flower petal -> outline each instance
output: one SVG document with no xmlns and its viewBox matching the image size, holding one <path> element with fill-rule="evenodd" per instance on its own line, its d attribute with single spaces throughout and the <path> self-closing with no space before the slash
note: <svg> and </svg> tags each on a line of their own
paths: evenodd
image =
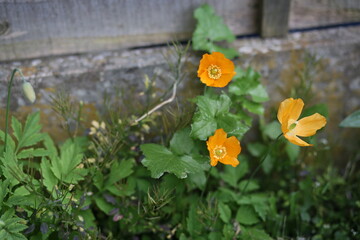
<svg viewBox="0 0 360 240">
<path fill-rule="evenodd" d="M 209 72 L 205 71 L 200 75 L 200 81 L 208 86 L 213 86 L 215 84 L 215 80 L 210 78 L 209 79 L 208 73 Z"/>
<path fill-rule="evenodd" d="M 212 156 L 212 153 L 210 156 L 210 165 L 212 166 L 216 166 L 218 162 L 218 160 Z"/>
<path fill-rule="evenodd" d="M 298 121 L 298 122 L 294 130 L 295 130 L 295 135 L 306 137 L 314 135 L 316 132 L 316 131 L 320 129 L 326 125 L 326 118 L 323 116 L 317 113 L 314 114 L 310 116 L 306 117 L 305 117 Z"/>
<path fill-rule="evenodd" d="M 222 129 L 217 129 L 214 134 L 213 136 L 209 137 L 208 141 L 207 142 L 208 149 L 211 153 L 216 146 L 223 146 L 224 142 L 226 141 L 227 133 Z"/>
<path fill-rule="evenodd" d="M 241 148 L 239 140 L 234 136 L 233 136 L 229 138 L 224 142 L 224 144 L 228 156 L 237 158 L 237 157 L 240 153 L 241 152 Z"/>
<path fill-rule="evenodd" d="M 239 163 L 238 159 L 234 157 L 228 156 L 224 157 L 223 159 L 219 159 L 220 162 L 224 164 L 231 165 L 234 167 L 236 167 Z"/>
<path fill-rule="evenodd" d="M 312 146 L 312 144 L 309 144 L 302 140 L 296 136 L 294 135 L 284 134 L 285 138 L 287 139 L 292 143 L 299 146 Z"/>
<path fill-rule="evenodd" d="M 298 119 L 302 111 L 304 104 L 303 100 L 299 98 L 300 99 L 298 99 L 289 98 L 285 100 L 280 104 L 277 117 L 280 123 L 283 124 L 288 124 L 286 123 L 290 120 L 288 119 L 296 120 Z"/>
</svg>

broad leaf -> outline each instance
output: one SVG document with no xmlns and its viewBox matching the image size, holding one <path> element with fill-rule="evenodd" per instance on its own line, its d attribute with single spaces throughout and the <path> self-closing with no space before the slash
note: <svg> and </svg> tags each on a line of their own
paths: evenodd
<svg viewBox="0 0 360 240">
<path fill-rule="evenodd" d="M 236 50 L 223 48 L 215 44 L 216 41 L 224 41 L 231 42 L 235 40 L 235 37 L 228 27 L 224 24 L 222 19 L 219 16 L 215 15 L 215 12 L 213 8 L 207 4 L 203 5 L 194 11 L 194 16 L 197 20 L 196 30 L 194 31 L 192 41 L 194 50 L 204 50 L 210 52 L 216 51 L 221 52 L 228 58 L 232 58 L 239 55 Z"/>
<path fill-rule="evenodd" d="M 236 219 L 240 224 L 248 225 L 252 225 L 258 223 L 259 221 L 259 219 L 256 213 L 252 207 L 248 205 L 241 205 L 237 212 Z"/>
<path fill-rule="evenodd" d="M 140 146 L 146 158 L 141 163 L 151 171 L 151 177 L 155 178 L 159 178 L 166 172 L 175 174 L 179 178 L 186 178 L 188 173 L 195 173 L 202 170 L 203 166 L 197 161 L 192 157 L 188 155 L 178 156 L 166 148 L 160 145 L 154 144 L 144 144 Z"/>
<path fill-rule="evenodd" d="M 220 216 L 220 217 L 224 222 L 225 223 L 229 223 L 229 222 L 231 218 L 231 210 L 228 205 L 225 204 L 221 202 L 220 201 L 218 205 L 218 209 Z"/>
<path fill-rule="evenodd" d="M 186 128 L 181 130 L 180 130 L 175 133 L 170 142 L 170 148 L 172 152 L 179 155 L 190 154 L 190 153 L 194 146 L 194 142 L 190 136 L 190 128 Z"/>
</svg>

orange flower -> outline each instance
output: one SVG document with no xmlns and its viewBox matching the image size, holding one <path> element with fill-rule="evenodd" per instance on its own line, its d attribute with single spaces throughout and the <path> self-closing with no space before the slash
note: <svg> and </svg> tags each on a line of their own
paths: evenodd
<svg viewBox="0 0 360 240">
<path fill-rule="evenodd" d="M 213 87 L 224 87 L 231 81 L 233 77 L 236 73 L 234 70 L 234 66 L 233 62 L 225 57 L 222 53 L 218 52 L 214 52 L 211 54 L 204 54 L 202 58 L 197 72 L 199 77 L 201 81 L 208 86 Z"/>
<path fill-rule="evenodd" d="M 283 133 L 285 137 L 292 143 L 299 146 L 312 146 L 312 144 L 309 144 L 297 137 L 299 136 L 302 137 L 306 137 L 314 135 L 316 131 L 320 129 L 326 125 L 326 118 L 321 115 L 317 113 L 307 117 L 298 120 L 303 109 L 304 103 L 302 99 L 298 99 L 288 98 L 281 103 L 278 111 L 277 118 L 281 124 L 281 128 Z"/>
<path fill-rule="evenodd" d="M 231 166 L 236 167 L 239 163 L 237 156 L 241 153 L 241 148 L 240 143 L 237 138 L 233 136 L 227 139 L 227 133 L 222 129 L 217 129 L 214 135 L 210 137 L 207 142 L 207 147 L 210 153 L 210 157 L 211 161 L 210 162 L 211 166 L 217 166 L 218 161 L 224 164 L 233 165 Z"/>
</svg>

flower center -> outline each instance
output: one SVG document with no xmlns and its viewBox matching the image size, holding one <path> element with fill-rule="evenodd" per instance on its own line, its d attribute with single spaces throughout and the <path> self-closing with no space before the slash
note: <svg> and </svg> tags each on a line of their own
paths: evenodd
<svg viewBox="0 0 360 240">
<path fill-rule="evenodd" d="M 295 122 L 293 123 L 289 126 L 289 130 L 291 131 L 292 130 L 296 127 L 297 123 Z"/>
<path fill-rule="evenodd" d="M 209 78 L 214 79 L 219 79 L 221 76 L 222 75 L 220 67 L 216 66 L 218 65 L 211 64 L 207 69 L 208 74 Z"/>
<path fill-rule="evenodd" d="M 216 146 L 213 151 L 214 156 L 216 159 L 220 159 L 223 158 L 226 154 L 226 148 L 222 146 Z"/>
<path fill-rule="evenodd" d="M 290 136 L 294 136 L 295 134 L 294 130 L 296 127 L 298 123 L 298 121 L 294 121 L 293 123 L 288 126 L 288 130 L 289 130 L 287 134 Z"/>
</svg>

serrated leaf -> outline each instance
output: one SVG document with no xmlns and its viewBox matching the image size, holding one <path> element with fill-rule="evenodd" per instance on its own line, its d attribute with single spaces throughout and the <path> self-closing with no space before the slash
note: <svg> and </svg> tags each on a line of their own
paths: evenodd
<svg viewBox="0 0 360 240">
<path fill-rule="evenodd" d="M 191 125 L 191 136 L 198 139 L 205 141 L 209 136 L 213 135 L 215 131 L 217 128 L 217 123 L 215 119 L 213 118 L 205 118 L 203 117 L 199 114 L 195 114 L 194 119 L 193 117 L 194 122 Z"/>
<path fill-rule="evenodd" d="M 345 127 L 360 128 L 360 110 L 357 110 L 351 114 L 342 121 L 339 126 L 341 127 Z"/>
<path fill-rule="evenodd" d="M 239 139 L 241 139 L 245 133 L 249 130 L 250 127 L 241 121 L 243 120 L 239 118 L 239 117 L 233 114 L 229 113 L 220 116 L 216 118 L 217 124 L 217 128 L 223 128 L 225 132 L 229 135 L 231 135 L 235 136 Z"/>
<path fill-rule="evenodd" d="M 55 186 L 58 182 L 58 181 L 51 169 L 51 165 L 49 161 L 46 159 L 44 158 L 43 157 L 40 165 L 42 178 L 43 183 L 49 192 L 52 192 Z"/>
<path fill-rule="evenodd" d="M 16 152 L 18 152 L 21 148 L 31 146 L 36 144 L 42 140 L 43 140 L 43 135 L 44 134 L 40 133 L 41 128 L 41 125 L 39 124 L 40 116 L 39 112 L 34 113 L 28 116 L 26 121 L 22 130 L 22 132 L 20 132 L 21 130 L 19 126 L 17 125 L 20 124 L 16 121 L 13 122 L 15 122 L 15 126 L 17 133 L 18 143 L 16 148 Z"/>
<path fill-rule="evenodd" d="M 231 42 L 235 40 L 235 37 L 227 26 L 223 22 L 223 21 L 219 16 L 215 15 L 215 12 L 213 8 L 207 4 L 205 4 L 195 10 L 194 16 L 197 20 L 196 28 L 193 34 L 192 41 L 194 50 L 204 50 L 209 52 L 218 51 L 222 52 L 226 57 L 230 58 L 238 55 L 235 50 L 233 51 L 223 51 L 228 49 L 217 46 L 214 42 L 219 41 L 224 41 Z M 235 56 L 234 51 L 236 52 Z"/>
<path fill-rule="evenodd" d="M 250 90 L 256 88 L 260 83 L 259 78 L 262 76 L 257 72 L 252 69 L 253 68 L 248 68 L 245 72 L 239 68 L 236 68 L 235 70 L 237 74 L 235 76 L 232 81 L 229 85 L 229 92 L 235 95 L 240 96 L 244 95 L 249 93 Z"/>
<path fill-rule="evenodd" d="M 143 165 L 149 169 L 151 173 L 151 177 L 155 178 L 159 178 L 166 172 L 175 174 L 179 178 L 186 178 L 188 173 L 195 173 L 202 170 L 203 168 L 200 163 L 190 156 L 188 155 L 178 156 L 174 154 L 169 150 L 161 145 L 153 144 L 144 144 L 140 147 L 143 152 L 145 156 L 145 158 L 142 162 Z"/>
<path fill-rule="evenodd" d="M 107 187 L 111 186 L 122 179 L 123 179 L 129 176 L 133 173 L 133 170 L 134 160 L 130 159 L 126 160 L 116 161 L 112 164 L 111 168 L 109 176 L 108 174 L 108 178 L 105 182 L 105 187 Z"/>
<path fill-rule="evenodd" d="M 190 136 L 190 128 L 185 128 L 176 132 L 172 138 L 170 142 L 170 148 L 172 152 L 179 155 L 190 154 L 190 153 L 194 146 L 194 142 Z"/>
<path fill-rule="evenodd" d="M 248 225 L 252 225 L 257 223 L 259 222 L 259 218 L 258 218 L 256 213 L 253 208 L 249 205 L 244 205 L 240 206 L 237 212 L 236 219 L 240 224 Z"/>
<path fill-rule="evenodd" d="M 20 151 L 21 152 L 17 154 L 17 158 L 20 159 L 24 159 L 36 157 L 43 157 L 48 155 L 48 150 L 41 148 L 33 149 L 35 148 L 27 148 L 29 149 L 24 149 Z"/>
<path fill-rule="evenodd" d="M 74 184 L 83 179 L 86 174 L 87 174 L 87 170 L 83 168 L 78 168 L 78 166 L 81 162 L 83 157 L 82 150 L 83 152 L 83 147 L 80 142 L 75 140 L 73 141 L 70 139 L 63 144 L 60 149 L 60 157 L 57 156 L 50 160 L 52 165 L 51 169 L 55 176 L 61 181 Z"/>
<path fill-rule="evenodd" d="M 267 202 L 256 202 L 258 203 L 254 203 L 253 206 L 255 211 L 261 219 L 263 221 L 267 220 L 266 219 L 267 214 L 269 210 L 269 206 Z"/>
<path fill-rule="evenodd" d="M 224 204 L 226 203 L 219 202 L 218 206 L 218 210 L 220 215 L 220 217 L 224 222 L 225 223 L 229 223 L 229 222 L 231 218 L 231 210 L 228 205 Z"/>
<path fill-rule="evenodd" d="M 2 208 L 2 206 L 4 202 L 3 201 L 4 199 L 7 195 L 9 191 L 8 186 L 9 188 L 10 182 L 7 178 L 6 180 L 3 180 L 5 181 L 0 180 L 0 211 Z"/>
</svg>

